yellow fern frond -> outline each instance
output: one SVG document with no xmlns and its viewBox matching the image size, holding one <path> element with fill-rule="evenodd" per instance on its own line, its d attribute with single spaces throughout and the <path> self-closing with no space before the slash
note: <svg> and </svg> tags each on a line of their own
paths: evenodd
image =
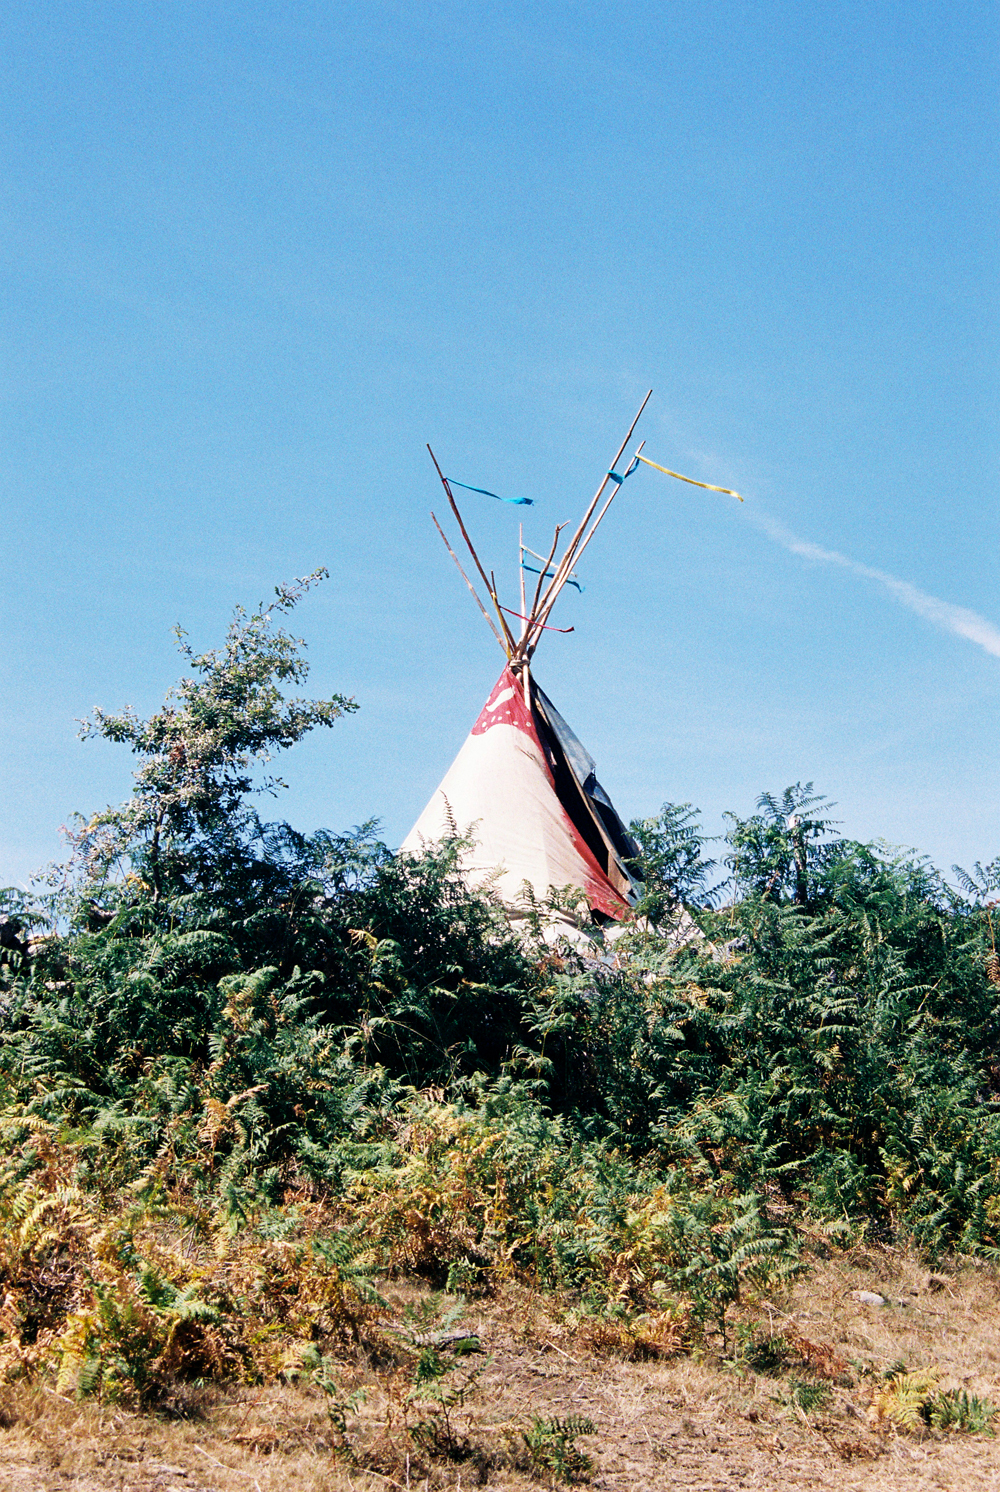
<svg viewBox="0 0 1000 1492">
<path fill-rule="evenodd" d="M 898 1375 L 875 1395 L 870 1412 L 871 1417 L 878 1422 L 888 1421 L 902 1428 L 915 1429 L 922 1424 L 924 1407 L 936 1392 L 939 1376 L 938 1370 L 931 1368 Z"/>
</svg>

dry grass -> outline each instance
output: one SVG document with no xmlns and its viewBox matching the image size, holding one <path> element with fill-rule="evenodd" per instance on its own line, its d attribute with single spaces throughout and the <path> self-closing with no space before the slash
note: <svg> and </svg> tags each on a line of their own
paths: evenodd
<svg viewBox="0 0 1000 1492">
<path fill-rule="evenodd" d="M 816 1263 L 787 1295 L 743 1307 L 743 1320 L 756 1322 L 758 1336 L 783 1337 L 792 1347 L 797 1373 L 829 1382 L 829 1398 L 819 1410 L 807 1414 L 789 1398 L 787 1370 L 771 1376 L 727 1365 L 714 1353 L 653 1358 L 649 1331 L 637 1350 L 626 1336 L 561 1319 L 542 1298 L 512 1289 L 497 1301 L 471 1304 L 466 1319 L 492 1357 L 456 1428 L 480 1449 L 479 1461 L 437 1461 L 425 1476 L 414 1456 L 408 1475 L 412 1492 L 487 1484 L 500 1492 L 537 1487 L 517 1428 L 540 1416 L 587 1415 L 599 1431 L 580 1443 L 595 1459 L 593 1486 L 611 1492 L 642 1488 L 881 1489 L 1000 1489 L 1000 1440 L 922 1429 L 912 1434 L 873 1419 L 869 1409 L 888 1365 L 937 1370 L 941 1384 L 1000 1402 L 1000 1283 L 992 1270 L 970 1267 L 932 1279 L 912 1255 L 874 1249 Z M 74 1403 L 40 1387 L 7 1388 L 0 1397 L 0 1487 L 5 1492 L 149 1492 L 183 1488 L 187 1492 L 365 1492 L 407 1485 L 406 1436 L 391 1422 L 399 1391 L 368 1361 L 342 1365 L 344 1387 L 364 1386 L 369 1398 L 348 1421 L 352 1440 L 380 1470 L 361 1470 L 336 1460 L 324 1395 L 311 1384 L 191 1395 L 188 1419 L 167 1420 Z M 902 1304 L 873 1307 L 848 1298 L 857 1289 L 874 1290 Z M 665 1353 L 678 1343 L 656 1324 Z M 415 1292 L 394 1291 L 399 1307 Z"/>
</svg>

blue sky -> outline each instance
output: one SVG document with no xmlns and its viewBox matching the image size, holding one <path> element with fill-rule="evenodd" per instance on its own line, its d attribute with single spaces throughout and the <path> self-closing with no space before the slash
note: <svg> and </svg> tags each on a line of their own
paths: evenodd
<svg viewBox="0 0 1000 1492">
<path fill-rule="evenodd" d="M 945 867 L 1000 855 L 997 426 L 998 23 L 993 7 L 953 3 L 437 4 L 13 3 L 2 29 L 4 647 L 0 689 L 0 882 L 17 882 L 60 853 L 59 824 L 127 795 L 131 760 L 118 747 L 77 741 L 75 721 L 95 704 L 151 711 L 181 670 L 170 629 L 181 621 L 199 649 L 220 641 L 232 608 L 324 563 L 332 576 L 295 614 L 313 665 L 312 690 L 353 693 L 360 712 L 294 750 L 279 811 L 299 826 L 341 828 L 378 815 L 390 843 L 403 837 L 459 747 L 503 662 L 427 517 L 441 497 L 423 443 L 462 481 L 537 498 L 529 510 L 468 496 L 466 517 L 515 604 L 517 521 L 535 548 L 588 500 L 648 386 L 655 391 L 640 431 L 652 460 L 743 492 L 744 506 L 643 470 L 629 482 L 583 562 L 584 595 L 567 591 L 537 660 L 537 676 L 597 759 L 602 778 L 626 818 L 651 813 L 665 800 L 695 802 L 714 832 L 725 809 L 749 812 L 759 791 L 810 779 L 834 800 L 846 833 L 919 847 Z"/>
</svg>

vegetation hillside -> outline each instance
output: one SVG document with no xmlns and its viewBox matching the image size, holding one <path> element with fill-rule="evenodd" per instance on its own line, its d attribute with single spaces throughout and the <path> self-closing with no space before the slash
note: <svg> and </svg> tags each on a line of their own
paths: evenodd
<svg viewBox="0 0 1000 1492">
<path fill-rule="evenodd" d="M 212 1385 L 302 1383 L 323 1407 L 330 1456 L 388 1479 L 471 1463 L 484 1481 L 503 1464 L 549 1480 L 586 1477 L 585 1416 L 529 1414 L 486 1443 L 458 1426 L 486 1366 L 467 1313 L 478 1303 L 530 1298 L 597 1349 L 627 1357 L 704 1359 L 777 1375 L 802 1413 L 822 1404 L 827 1380 L 861 1384 L 863 1364 L 836 1368 L 762 1326 L 763 1309 L 819 1261 L 904 1244 L 926 1262 L 1000 1258 L 1000 971 L 991 922 L 997 867 L 959 874 L 957 888 L 917 855 L 843 839 L 811 785 L 763 795 L 749 818 L 731 817 L 726 843 L 707 847 L 686 804 L 634 825 L 647 899 L 619 936 L 577 914 L 583 938 L 553 946 L 542 937 L 546 908 L 532 908 L 527 937 L 515 940 L 498 905 L 462 885 L 460 837 L 416 858 L 395 858 L 367 825 L 349 834 L 304 834 L 259 816 L 253 794 L 281 789 L 266 765 L 276 752 L 354 708 L 352 701 L 287 699 L 307 675 L 300 642 L 279 625 L 314 576 L 249 616 L 239 611 L 220 650 L 196 656 L 181 637 L 189 672 L 151 719 L 95 712 L 85 729 L 128 746 L 138 759 L 130 801 L 75 825 L 69 860 L 32 894 L 4 892 L 0 942 L 0 1378 L 137 1410 L 193 1415 Z M 936 1377 L 894 1390 L 907 1365 L 870 1362 L 868 1404 L 897 1426 L 989 1431 L 993 1406 Z M 362 1360 L 384 1393 L 378 1426 L 361 1435 L 352 1384 Z"/>
</svg>

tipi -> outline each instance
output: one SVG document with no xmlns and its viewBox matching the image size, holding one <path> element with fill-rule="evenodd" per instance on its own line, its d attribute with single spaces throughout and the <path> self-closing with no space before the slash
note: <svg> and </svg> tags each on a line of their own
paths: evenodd
<svg viewBox="0 0 1000 1492">
<path fill-rule="evenodd" d="M 461 863 L 469 884 L 494 886 L 514 919 L 524 910 L 525 884 L 540 903 L 553 887 L 579 890 L 596 919 L 623 920 L 642 889 L 627 867 L 639 850 L 595 776 L 595 763 L 531 676 L 531 660 L 543 632 L 551 629 L 548 618 L 564 586 L 576 583 L 574 569 L 626 478 L 642 463 L 656 466 L 641 454 L 643 441 L 623 474 L 615 471 L 652 392 L 648 392 L 616 456 L 561 557 L 555 558 L 564 524 L 558 526 L 547 559 L 537 556 L 541 565 L 530 608 L 525 596 L 525 549 L 522 530 L 520 612 L 501 606 L 493 573 L 487 574 L 467 533 L 449 481 L 430 452 L 461 533 L 493 608 L 490 615 L 432 512 L 433 521 L 506 657 L 505 666 L 466 742 L 400 849 L 412 853 L 451 834 L 470 830 L 475 843 Z M 694 481 L 664 467 L 656 468 L 683 481 Z M 517 638 L 507 616 L 521 621 Z M 610 482 L 611 491 L 597 511 Z"/>
<path fill-rule="evenodd" d="M 462 863 L 469 884 L 492 884 L 514 916 L 523 904 L 526 884 L 539 902 L 555 887 L 579 889 L 597 918 L 621 920 L 641 889 L 626 864 L 639 851 L 597 779 L 593 760 L 531 676 L 530 662 L 559 593 L 572 578 L 574 561 L 582 554 L 623 480 L 614 470 L 650 397 L 648 393 L 614 461 L 560 559 L 555 558 L 563 525 L 558 526 L 548 558 L 542 563 L 530 611 L 526 604 L 523 534 L 521 545 L 521 609 L 518 614 L 500 605 L 492 575 L 487 578 L 461 518 L 450 483 L 434 460 L 452 511 L 492 603 L 495 621 L 476 595 L 477 603 L 506 655 L 506 665 L 462 749 L 400 849 L 414 853 L 453 832 L 470 830 L 475 844 Z M 433 514 L 434 521 L 471 591 L 476 593 Z M 505 618 L 516 615 L 522 624 L 517 639 Z M 613 488 L 601 511 L 594 516 L 610 482 Z"/>
</svg>

